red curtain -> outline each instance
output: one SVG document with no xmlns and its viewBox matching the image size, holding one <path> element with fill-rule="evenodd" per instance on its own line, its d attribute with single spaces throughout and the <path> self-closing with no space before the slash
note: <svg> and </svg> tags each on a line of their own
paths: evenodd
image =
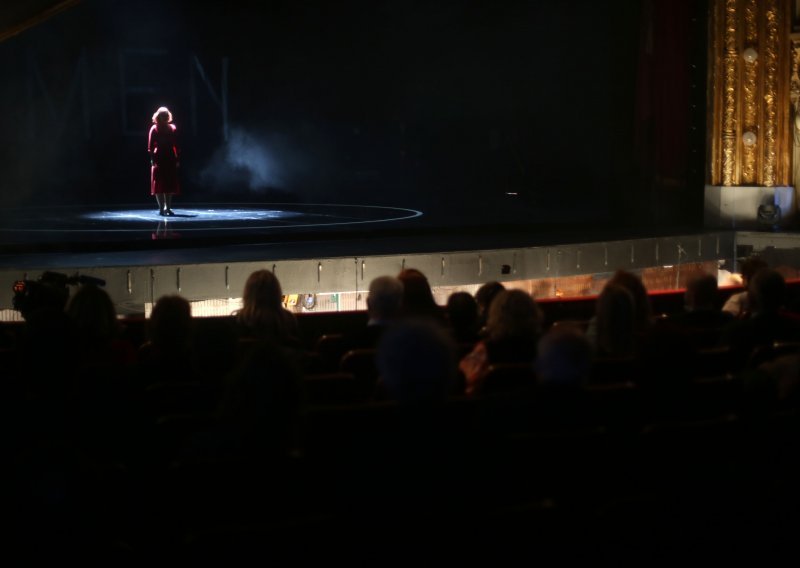
<svg viewBox="0 0 800 568">
<path fill-rule="evenodd" d="M 686 187 L 689 161 L 691 65 L 691 41 L 690 26 L 695 0 L 643 0 L 637 84 L 635 127 L 639 167 L 644 183 L 649 182 L 657 187 Z"/>
</svg>

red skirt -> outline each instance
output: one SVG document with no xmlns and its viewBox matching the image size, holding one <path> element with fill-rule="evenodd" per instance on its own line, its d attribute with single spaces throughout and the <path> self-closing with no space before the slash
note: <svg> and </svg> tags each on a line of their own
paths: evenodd
<svg viewBox="0 0 800 568">
<path fill-rule="evenodd" d="M 151 196 L 158 194 L 167 194 L 180 195 L 180 189 L 177 164 L 159 164 L 151 166 Z"/>
</svg>

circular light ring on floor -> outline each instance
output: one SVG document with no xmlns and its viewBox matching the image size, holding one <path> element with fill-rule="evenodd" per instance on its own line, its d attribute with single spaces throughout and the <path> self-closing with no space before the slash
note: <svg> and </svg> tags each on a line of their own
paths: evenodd
<svg viewBox="0 0 800 568">
<path fill-rule="evenodd" d="M 94 232 L 151 232 L 156 226 L 169 225 L 180 231 L 223 231 L 309 229 L 394 222 L 416 218 L 424 215 L 420 211 L 406 208 L 364 205 L 328 204 L 249 203 L 198 203 L 174 208 L 175 216 L 160 216 L 156 209 L 126 205 L 112 206 L 95 205 L 86 207 L 72 206 L 45 208 L 22 208 L 11 212 L 12 218 L 10 224 L 2 223 L 0 231 L 89 233 Z"/>
</svg>

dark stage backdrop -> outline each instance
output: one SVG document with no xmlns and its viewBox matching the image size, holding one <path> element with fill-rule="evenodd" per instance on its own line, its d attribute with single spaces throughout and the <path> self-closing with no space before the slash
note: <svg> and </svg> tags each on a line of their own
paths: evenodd
<svg viewBox="0 0 800 568">
<path fill-rule="evenodd" d="M 670 152 L 690 148 L 690 92 L 674 82 L 690 82 L 692 24 L 703 27 L 703 3 L 689 0 L 539 1 L 468 2 L 433 0 L 218 2 L 87 0 L 76 7 L 0 45 L 0 154 L 2 206 L 120 202 L 149 204 L 146 137 L 153 111 L 162 104 L 172 108 L 181 137 L 184 201 L 285 201 L 380 204 L 420 208 L 450 222 L 534 220 L 569 223 L 589 218 L 607 223 L 646 217 L 653 206 L 657 168 L 667 163 L 670 184 L 691 184 L 690 175 L 678 157 L 659 158 L 658 126 L 670 128 Z M 648 27 L 657 4 L 660 18 L 671 3 L 682 8 L 671 14 L 670 29 Z M 675 100 L 653 99 L 653 85 L 670 84 Z M 654 79 L 649 69 L 654 62 L 677 76 Z M 654 39 L 658 54 L 672 54 L 652 61 Z M 674 51 L 671 37 L 679 38 L 681 51 Z"/>
</svg>

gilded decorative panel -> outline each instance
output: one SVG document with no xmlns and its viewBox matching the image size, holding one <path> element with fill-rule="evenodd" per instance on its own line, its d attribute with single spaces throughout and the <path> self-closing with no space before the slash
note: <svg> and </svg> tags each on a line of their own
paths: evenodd
<svg viewBox="0 0 800 568">
<path fill-rule="evenodd" d="M 790 53 L 789 35 L 794 4 L 787 0 L 713 0 L 711 4 L 709 50 L 709 102 L 710 106 L 709 143 L 710 181 L 713 185 L 758 185 L 771 186 L 787 184 L 790 178 L 792 119 L 791 103 L 800 100 L 800 76 L 797 72 L 796 58 Z M 790 89 L 792 79 L 795 87 Z"/>
</svg>

